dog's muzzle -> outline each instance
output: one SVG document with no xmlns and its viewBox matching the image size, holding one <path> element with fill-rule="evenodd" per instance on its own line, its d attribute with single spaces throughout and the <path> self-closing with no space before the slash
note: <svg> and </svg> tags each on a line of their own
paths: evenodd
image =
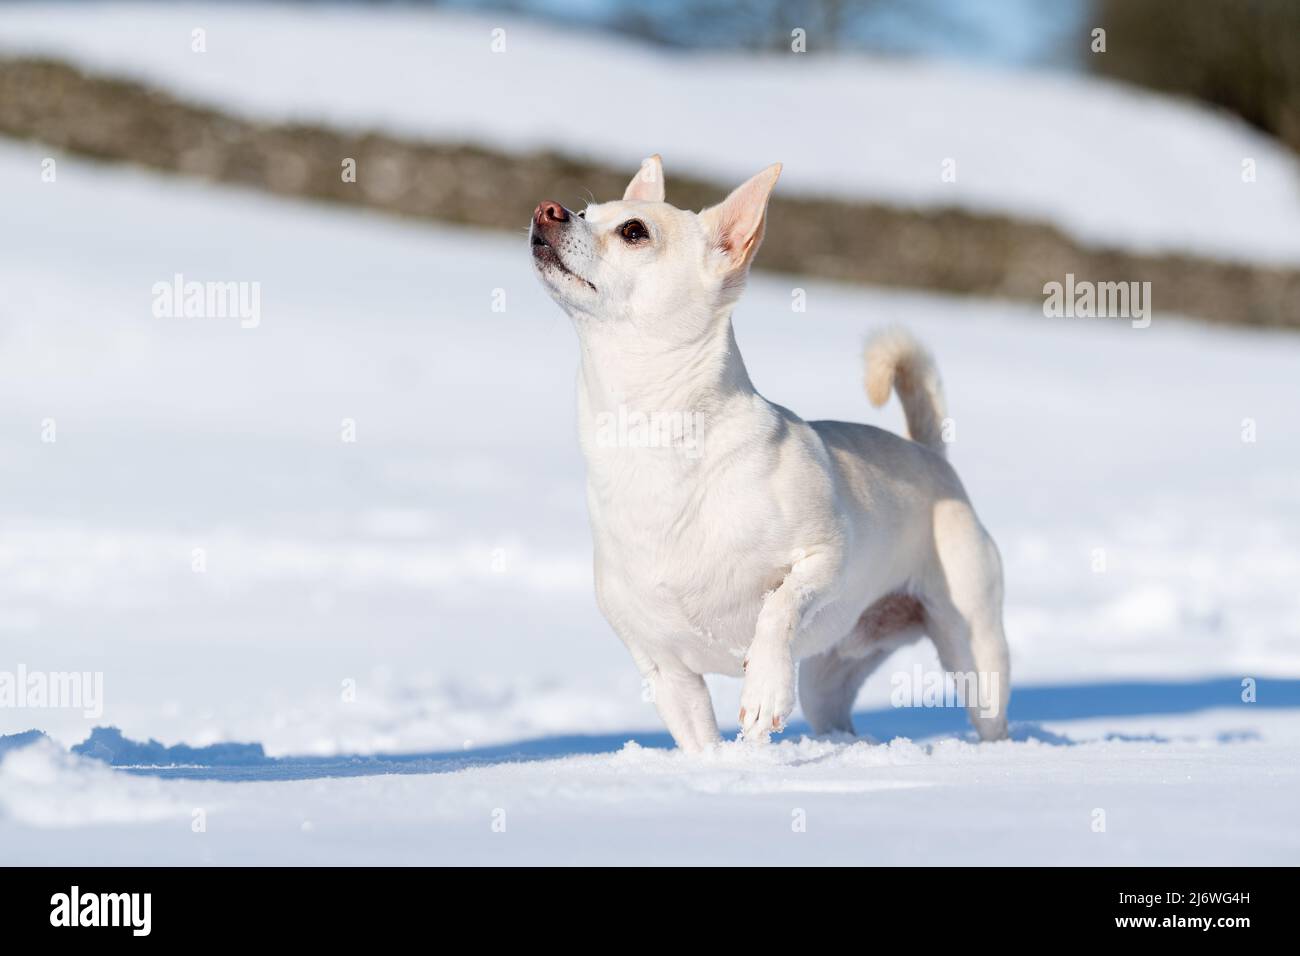
<svg viewBox="0 0 1300 956">
<path fill-rule="evenodd" d="M 572 217 L 567 209 L 557 202 L 547 200 L 540 203 L 534 211 L 530 235 L 530 240 L 534 261 L 540 265 L 554 266 L 562 273 L 575 279 L 594 291 L 596 287 L 591 281 L 571 270 L 562 259 L 558 250 L 563 238 L 562 232 L 570 227 Z"/>
</svg>

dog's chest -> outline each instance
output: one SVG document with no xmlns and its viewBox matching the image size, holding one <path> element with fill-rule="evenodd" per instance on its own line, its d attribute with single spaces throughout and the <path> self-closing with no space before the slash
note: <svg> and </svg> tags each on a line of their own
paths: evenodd
<svg viewBox="0 0 1300 956">
<path fill-rule="evenodd" d="M 602 609 L 624 639 L 668 651 L 702 669 L 735 672 L 751 639 L 764 595 L 780 584 L 786 547 L 777 505 L 751 483 L 743 495 L 736 486 L 741 475 L 709 473 L 703 468 L 676 468 L 661 462 L 635 463 L 626 457 L 603 468 L 599 459 L 590 463 L 589 496 Z"/>
</svg>

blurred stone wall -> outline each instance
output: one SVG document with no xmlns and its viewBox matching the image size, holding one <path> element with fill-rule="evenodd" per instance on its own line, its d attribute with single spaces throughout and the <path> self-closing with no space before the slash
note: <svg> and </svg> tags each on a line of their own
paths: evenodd
<svg viewBox="0 0 1300 956">
<path fill-rule="evenodd" d="M 404 216 L 516 231 L 522 240 L 532 209 L 542 197 L 580 207 L 588 197 L 618 198 L 634 170 L 615 170 L 554 154 L 507 155 L 474 146 L 410 141 L 377 134 L 355 134 L 308 126 L 270 126 L 197 107 L 132 82 L 89 75 L 57 61 L 0 58 L 0 135 L 37 141 L 57 149 L 291 195 L 360 205 Z M 1171 255 L 1151 256 L 1081 247 L 1050 226 L 957 210 L 918 210 L 842 200 L 777 196 L 772 202 L 767 233 L 756 267 L 767 270 L 850 281 L 1003 297 L 1042 303 L 1044 284 L 1073 273 L 1080 282 L 1151 281 L 1151 299 L 1158 314 L 1176 312 L 1224 323 L 1300 328 L 1300 270 L 1265 268 Z M 683 208 L 700 208 L 721 199 L 727 186 L 670 174 L 670 201 Z M 345 181 L 341 167 L 348 157 L 356 161 L 356 182 Z"/>
</svg>

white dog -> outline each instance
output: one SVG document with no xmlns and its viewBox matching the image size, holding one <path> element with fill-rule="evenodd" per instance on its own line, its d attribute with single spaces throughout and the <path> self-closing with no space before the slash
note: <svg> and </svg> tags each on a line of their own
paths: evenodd
<svg viewBox="0 0 1300 956">
<path fill-rule="evenodd" d="M 744 676 L 739 722 L 746 740 L 762 740 L 783 728 L 795 705 L 796 659 L 803 712 L 816 732 L 852 731 L 850 711 L 863 680 L 892 650 L 925 634 L 933 640 L 946 670 L 978 676 L 978 699 L 964 702 L 981 739 L 1005 737 L 1010 661 L 1003 628 L 1000 557 L 945 457 L 943 400 L 934 362 L 914 340 L 897 330 L 877 336 L 866 350 L 866 387 L 873 404 L 884 404 L 892 387 L 903 404 L 911 440 L 862 424 L 805 421 L 756 393 L 740 355 L 730 319 L 764 232 L 767 202 L 781 170 L 778 163 L 757 174 L 719 204 L 697 214 L 666 205 L 661 162 L 647 159 L 620 201 L 592 205 L 579 214 L 546 200 L 535 209 L 530 235 L 533 263 L 549 293 L 573 320 L 582 347 L 578 394 L 580 436 L 588 467 L 588 501 L 594 540 L 597 603 L 651 685 L 659 713 L 679 746 L 697 752 L 720 739 L 704 673 Z"/>
</svg>

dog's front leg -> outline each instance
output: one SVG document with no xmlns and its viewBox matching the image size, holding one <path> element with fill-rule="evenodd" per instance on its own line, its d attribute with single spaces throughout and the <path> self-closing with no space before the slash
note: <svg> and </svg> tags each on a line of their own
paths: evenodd
<svg viewBox="0 0 1300 956">
<path fill-rule="evenodd" d="M 758 617 L 754 638 L 747 652 L 744 664 L 745 672 L 739 716 L 741 730 L 747 740 L 766 740 L 772 732 L 781 732 L 795 705 L 795 670 L 792 646 L 796 636 L 825 604 L 836 574 L 837 563 L 826 554 L 813 554 L 795 562 L 779 587 L 766 596 Z"/>
<path fill-rule="evenodd" d="M 693 672 L 671 655 L 654 660 L 636 643 L 621 634 L 645 683 L 653 694 L 652 699 L 662 720 L 678 747 L 687 752 L 696 753 L 703 751 L 721 742 L 709 690 L 702 675 Z"/>
<path fill-rule="evenodd" d="M 654 698 L 657 710 L 675 741 L 682 750 L 692 753 L 704 751 L 720 741 L 710 693 L 702 676 L 682 669 L 668 669 L 656 667 L 650 678 L 654 691 Z"/>
</svg>

